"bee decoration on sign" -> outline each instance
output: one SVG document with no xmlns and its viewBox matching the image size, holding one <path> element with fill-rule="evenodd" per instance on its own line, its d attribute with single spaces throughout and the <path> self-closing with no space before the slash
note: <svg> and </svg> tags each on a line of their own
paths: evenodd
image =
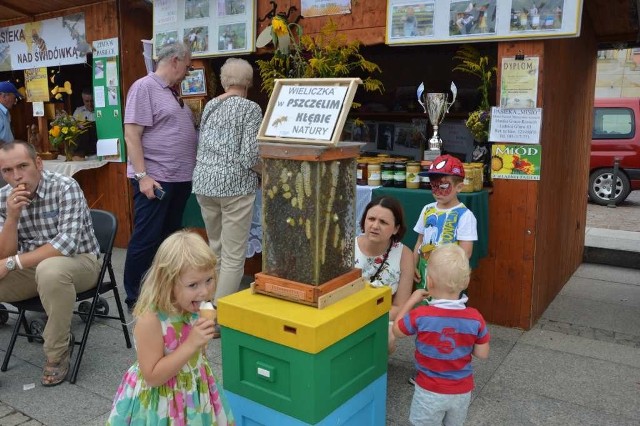
<svg viewBox="0 0 640 426">
<path fill-rule="evenodd" d="M 34 46 L 35 44 L 40 52 L 41 53 L 46 53 L 47 47 L 46 48 L 46 43 L 44 39 L 40 37 L 36 29 L 32 29 L 32 33 L 31 35 Z"/>
<path fill-rule="evenodd" d="M 288 121 L 288 120 L 287 116 L 282 116 L 280 117 L 275 119 L 272 124 L 273 127 L 277 127 L 281 124 Z"/>
</svg>

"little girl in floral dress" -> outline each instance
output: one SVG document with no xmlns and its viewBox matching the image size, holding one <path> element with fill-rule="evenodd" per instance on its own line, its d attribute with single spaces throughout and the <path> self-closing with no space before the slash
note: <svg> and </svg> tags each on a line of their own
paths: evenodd
<svg viewBox="0 0 640 426">
<path fill-rule="evenodd" d="M 142 286 L 141 293 L 133 313 L 137 321 L 134 331 L 138 359 L 125 374 L 115 396 L 111 413 L 107 425 L 215 425 L 235 425 L 234 419 L 221 389 L 218 385 L 203 350 L 214 335 L 214 321 L 200 318 L 198 314 L 200 303 L 211 299 L 215 291 L 215 257 L 200 235 L 186 231 L 179 231 L 166 239 L 160 246 Z"/>
</svg>

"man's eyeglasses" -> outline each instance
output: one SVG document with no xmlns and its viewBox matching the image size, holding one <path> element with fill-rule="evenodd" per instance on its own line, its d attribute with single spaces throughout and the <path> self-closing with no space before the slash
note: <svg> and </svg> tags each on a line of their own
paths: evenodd
<svg viewBox="0 0 640 426">
<path fill-rule="evenodd" d="M 179 104 L 181 108 L 184 108 L 184 102 L 180 97 L 178 93 L 173 88 L 169 88 L 174 97 Z"/>
</svg>

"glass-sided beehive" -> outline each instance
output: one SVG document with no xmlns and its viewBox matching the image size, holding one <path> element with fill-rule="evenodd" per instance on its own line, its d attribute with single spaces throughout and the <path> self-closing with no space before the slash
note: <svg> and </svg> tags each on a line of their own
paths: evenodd
<svg viewBox="0 0 640 426">
<path fill-rule="evenodd" d="M 355 223 L 356 160 L 359 150 L 359 144 L 348 144 L 336 147 L 287 145 L 268 143 L 260 146 L 264 166 L 262 178 L 263 202 L 263 258 L 262 273 L 301 283 L 317 286 L 352 270 L 354 253 Z"/>
</svg>

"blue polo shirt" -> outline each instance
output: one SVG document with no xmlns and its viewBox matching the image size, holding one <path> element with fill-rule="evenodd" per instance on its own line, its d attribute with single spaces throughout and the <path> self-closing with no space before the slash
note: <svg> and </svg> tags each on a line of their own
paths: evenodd
<svg viewBox="0 0 640 426">
<path fill-rule="evenodd" d="M 0 104 L 0 140 L 6 142 L 11 142 L 15 139 L 11 129 L 10 120 L 10 114 L 8 109 L 4 105 Z"/>
</svg>

